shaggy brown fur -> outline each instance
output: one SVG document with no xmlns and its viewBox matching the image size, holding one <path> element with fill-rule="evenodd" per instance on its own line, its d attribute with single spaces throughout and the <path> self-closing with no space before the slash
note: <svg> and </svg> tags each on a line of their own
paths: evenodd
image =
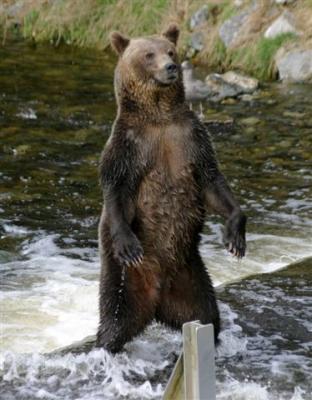
<svg viewBox="0 0 312 400">
<path fill-rule="evenodd" d="M 220 329 L 219 314 L 214 291 L 207 271 L 199 254 L 198 246 L 207 208 L 212 209 L 228 218 L 225 230 L 225 244 L 234 255 L 242 257 L 245 251 L 245 217 L 240 210 L 218 166 L 209 135 L 194 113 L 185 104 L 181 70 L 174 47 L 178 37 L 178 29 L 172 25 L 164 35 L 130 40 L 117 33 L 111 35 L 112 46 L 120 56 L 115 75 L 115 88 L 118 107 L 118 113 L 111 136 L 103 152 L 101 162 L 101 179 L 104 190 L 104 204 L 99 233 L 99 241 L 102 265 L 100 287 L 100 322 L 96 343 L 113 352 L 119 351 L 125 343 L 142 331 L 153 318 L 179 330 L 184 322 L 194 320 L 214 324 L 216 340 Z"/>
</svg>

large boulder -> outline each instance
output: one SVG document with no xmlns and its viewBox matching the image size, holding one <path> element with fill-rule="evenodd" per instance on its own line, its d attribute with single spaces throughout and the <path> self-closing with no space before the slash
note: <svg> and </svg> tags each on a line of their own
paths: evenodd
<svg viewBox="0 0 312 400">
<path fill-rule="evenodd" d="M 220 38 L 224 44 L 227 48 L 232 46 L 238 37 L 240 33 L 252 12 L 254 11 L 255 7 L 253 6 L 230 18 L 223 23 L 219 29 L 219 34 Z"/>
<path fill-rule="evenodd" d="M 183 77 L 186 100 L 191 101 L 203 100 L 205 99 L 215 101 L 220 101 L 226 98 L 236 97 L 242 94 L 249 94 L 254 92 L 258 87 L 258 80 L 253 78 L 247 77 L 232 71 L 229 71 L 222 75 L 214 73 L 207 76 L 205 82 L 194 77 L 193 68 L 191 63 L 185 60 L 182 64 Z"/>
<path fill-rule="evenodd" d="M 213 101 L 220 101 L 226 98 L 237 97 L 238 95 L 242 93 L 240 89 L 237 85 L 226 82 L 222 77 L 222 75 L 215 73 L 214 73 L 207 76 L 205 81 L 208 86 L 210 90 L 211 94 L 209 98 Z"/>
<path fill-rule="evenodd" d="M 257 89 L 259 85 L 259 81 L 257 79 L 250 77 L 245 76 L 240 74 L 233 71 L 229 71 L 222 75 L 223 80 L 231 84 L 235 84 L 242 89 L 243 93 L 252 93 Z"/>
<path fill-rule="evenodd" d="M 287 12 L 278 17 L 267 29 L 264 34 L 264 37 L 272 39 L 278 36 L 279 35 L 287 33 L 292 33 L 296 35 L 298 34 L 298 33 L 293 23 L 293 18 L 291 14 Z"/>
<path fill-rule="evenodd" d="M 239 74 L 232 71 L 230 71 L 222 75 L 214 73 L 215 74 L 210 74 L 206 77 L 205 82 L 210 90 L 209 98 L 214 101 L 220 101 L 226 98 L 235 97 L 247 93 L 251 93 L 255 91 L 258 87 L 258 80 L 244 76 Z"/>
<path fill-rule="evenodd" d="M 280 80 L 294 81 L 295 82 L 312 81 L 312 49 L 295 49 L 287 51 L 282 49 L 276 54 L 275 61 Z"/>
</svg>

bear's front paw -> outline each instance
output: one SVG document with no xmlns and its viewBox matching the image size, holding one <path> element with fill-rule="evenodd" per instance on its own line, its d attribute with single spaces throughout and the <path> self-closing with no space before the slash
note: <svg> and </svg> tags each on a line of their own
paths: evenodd
<svg viewBox="0 0 312 400">
<path fill-rule="evenodd" d="M 223 241 L 225 246 L 229 251 L 232 254 L 238 258 L 244 257 L 246 249 L 245 228 L 247 219 L 245 215 L 241 213 L 237 213 L 228 220 L 225 227 L 224 232 Z"/>
<path fill-rule="evenodd" d="M 131 266 L 131 265 L 135 266 L 139 266 L 142 262 L 143 258 L 143 249 L 139 241 L 135 235 L 131 231 L 126 233 L 120 233 L 116 235 L 113 239 L 113 253 L 116 260 L 122 265 Z"/>
</svg>

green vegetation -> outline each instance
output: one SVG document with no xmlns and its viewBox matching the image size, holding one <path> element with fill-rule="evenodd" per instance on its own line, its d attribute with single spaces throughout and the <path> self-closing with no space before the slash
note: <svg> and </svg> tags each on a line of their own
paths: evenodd
<svg viewBox="0 0 312 400">
<path fill-rule="evenodd" d="M 39 41 L 49 41 L 57 45 L 61 42 L 79 46 L 96 47 L 102 49 L 108 45 L 108 32 L 112 30 L 120 30 L 130 35 L 134 35 L 149 34 L 159 30 L 164 15 L 170 13 L 170 3 L 166 0 L 153 0 L 149 2 L 142 0 L 127 1 L 123 0 L 58 0 L 50 5 L 40 4 L 24 18 L 23 29 L 24 38 L 31 37 Z"/>
<path fill-rule="evenodd" d="M 212 0 L 208 3 L 203 0 L 148 0 L 75 0 L 55 0 L 51 2 L 42 2 L 42 0 L 25 0 L 24 12 L 19 16 L 22 28 L 21 32 L 25 38 L 31 38 L 36 41 L 45 41 L 57 45 L 61 43 L 82 47 L 93 47 L 104 50 L 108 45 L 108 33 L 113 30 L 118 30 L 130 36 L 138 36 L 160 32 L 168 23 L 173 21 L 179 24 L 181 31 L 179 47 L 181 53 L 185 53 L 190 39 L 189 20 L 193 13 L 205 4 L 209 6 L 209 21 L 202 31 L 204 38 L 204 49 L 196 57 L 196 61 L 220 72 L 230 68 L 236 68 L 251 74 L 260 79 L 273 79 L 275 74 L 273 60 L 278 49 L 287 43 L 298 39 L 302 43 L 312 42 L 311 13 L 312 0 L 303 0 L 301 7 L 294 5 L 292 11 L 301 22 L 303 35 L 297 39 L 293 34 L 283 34 L 273 39 L 267 39 L 263 38 L 263 32 L 267 25 L 267 11 L 269 6 L 263 3 L 261 7 L 254 13 L 250 29 L 240 42 L 231 49 L 226 49 L 219 35 L 219 28 L 223 22 L 242 10 L 234 5 L 232 0 Z M 9 19 L 0 13 L 0 23 L 3 27 L 3 38 L 6 38 Z M 15 4 L 16 0 L 7 0 L 7 3 Z M 247 8 L 251 0 L 245 3 Z"/>
<path fill-rule="evenodd" d="M 26 36 L 27 36 L 28 32 L 32 32 L 32 28 L 39 17 L 39 12 L 36 10 L 32 10 L 25 16 L 23 26 L 23 35 Z"/>
<path fill-rule="evenodd" d="M 237 68 L 243 68 L 246 72 L 251 73 L 258 78 L 262 80 L 268 80 L 275 77 L 274 64 L 273 62 L 275 54 L 280 47 L 287 42 L 295 39 L 295 35 L 291 33 L 285 33 L 287 34 L 282 34 L 273 39 L 268 39 L 261 36 L 255 43 L 251 43 L 242 47 L 231 50 L 228 52 L 226 61 L 227 65 Z"/>
<path fill-rule="evenodd" d="M 211 38 L 208 48 L 201 58 L 203 62 L 204 62 L 206 58 L 210 66 L 222 71 L 223 70 L 227 67 L 226 60 L 227 62 L 227 50 L 224 44 L 218 35 L 215 35 L 215 37 Z"/>
<path fill-rule="evenodd" d="M 220 11 L 220 16 L 219 14 L 218 20 L 221 22 L 223 22 L 228 19 L 232 17 L 235 13 L 237 9 L 233 3 L 235 2 L 231 1 L 227 0 L 227 1 L 222 2 L 218 7 Z"/>
</svg>

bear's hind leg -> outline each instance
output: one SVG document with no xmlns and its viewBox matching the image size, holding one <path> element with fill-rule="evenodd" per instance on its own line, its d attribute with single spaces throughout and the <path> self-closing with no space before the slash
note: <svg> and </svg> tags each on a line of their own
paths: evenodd
<svg viewBox="0 0 312 400">
<path fill-rule="evenodd" d="M 97 335 L 97 346 L 102 347 L 113 353 L 119 352 L 126 343 L 142 332 L 148 323 L 154 318 L 155 310 L 155 306 L 158 296 L 158 276 L 151 271 L 144 268 L 144 263 L 137 268 L 131 267 L 124 267 L 124 279 L 122 279 L 122 269 L 114 260 L 110 259 L 104 269 L 103 278 L 101 278 L 100 299 L 100 322 Z"/>
<path fill-rule="evenodd" d="M 218 336 L 220 329 L 220 318 L 214 290 L 207 270 L 199 254 L 191 259 L 188 265 L 179 268 L 175 277 L 171 280 L 170 284 L 164 287 L 161 293 L 159 303 L 156 310 L 156 320 L 169 326 L 174 329 L 181 329 L 183 324 L 190 321 L 198 320 L 203 324 L 214 323 L 215 341 L 218 342 Z"/>
</svg>

